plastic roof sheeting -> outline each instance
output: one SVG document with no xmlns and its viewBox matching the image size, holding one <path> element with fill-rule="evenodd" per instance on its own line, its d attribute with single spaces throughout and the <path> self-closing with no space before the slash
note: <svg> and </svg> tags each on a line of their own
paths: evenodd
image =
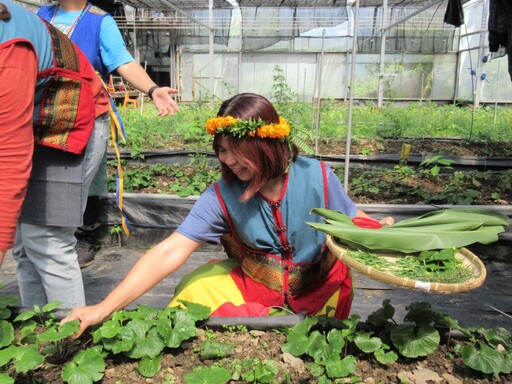
<svg viewBox="0 0 512 384">
<path fill-rule="evenodd" d="M 203 8 L 208 1 L 143 0 L 180 8 L 167 8 L 162 10 L 148 9 L 139 9 L 125 19 L 117 21 L 124 30 L 138 29 L 137 43 L 159 52 L 168 50 L 169 44 L 183 46 L 196 50 L 207 47 L 210 41 L 210 26 L 213 30 L 213 38 L 217 50 L 239 50 L 247 52 L 268 48 L 278 44 L 286 51 L 286 42 L 299 38 L 317 39 L 322 36 L 317 34 L 323 29 L 328 30 L 326 38 L 331 40 L 350 37 L 352 28 L 350 7 L 344 5 L 349 2 L 336 0 L 298 1 L 240 0 L 241 8 L 226 7 L 227 0 L 214 0 L 213 19 L 209 18 L 209 10 Z M 430 53 L 441 53 L 453 51 L 456 44 L 457 33 L 454 27 L 442 21 L 449 1 L 388 0 L 389 22 L 397 25 L 388 31 L 386 51 L 391 52 Z M 357 27 L 359 31 L 358 52 L 372 53 L 380 52 L 383 20 L 382 0 L 360 0 L 363 6 Z M 418 9 L 424 10 L 404 23 L 398 22 Z M 326 50 L 337 46 L 335 42 L 326 44 Z M 289 7 L 297 4 L 307 4 L 307 7 Z M 273 5 L 273 7 L 255 6 L 260 4 Z M 140 0 L 122 0 L 128 3 Z M 194 4 L 195 8 L 183 10 Z M 198 3 L 202 4 L 202 8 L 198 8 Z"/>
<path fill-rule="evenodd" d="M 238 7 L 254 7 L 258 8 L 265 7 L 279 7 L 298 8 L 305 7 L 309 8 L 328 7 L 344 7 L 353 5 L 356 0 L 237 0 Z M 171 8 L 185 10 L 191 10 L 208 9 L 209 5 L 209 0 L 120 0 L 124 4 L 129 5 L 135 8 L 156 9 L 169 9 Z M 436 2 L 433 0 L 388 0 L 388 7 L 398 6 L 403 7 L 415 7 L 420 8 Z M 236 0 L 213 0 L 213 9 L 226 8 L 233 8 Z M 382 6 L 384 0 L 360 0 L 360 7 L 375 7 Z M 463 4 L 471 0 L 462 0 Z"/>
</svg>

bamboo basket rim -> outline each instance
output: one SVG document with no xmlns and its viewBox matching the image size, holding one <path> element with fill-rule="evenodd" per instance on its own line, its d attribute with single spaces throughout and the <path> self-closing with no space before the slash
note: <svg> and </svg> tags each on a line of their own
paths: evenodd
<svg viewBox="0 0 512 384">
<path fill-rule="evenodd" d="M 466 248 L 462 247 L 456 257 L 463 259 L 464 265 L 474 271 L 474 277 L 467 281 L 462 283 L 443 283 L 429 282 L 400 277 L 387 272 L 383 272 L 359 262 L 347 255 L 349 248 L 336 241 L 333 236 L 327 234 L 327 245 L 332 253 L 348 266 L 372 279 L 405 288 L 425 291 L 429 292 L 450 293 L 458 293 L 468 291 L 480 287 L 486 279 L 487 271 L 482 261 L 472 252 Z"/>
</svg>

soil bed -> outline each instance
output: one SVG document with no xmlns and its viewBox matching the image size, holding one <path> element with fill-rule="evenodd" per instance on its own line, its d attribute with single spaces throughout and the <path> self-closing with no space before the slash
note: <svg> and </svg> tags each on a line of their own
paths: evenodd
<svg viewBox="0 0 512 384">
<path fill-rule="evenodd" d="M 318 379 L 305 368 L 306 361 L 283 354 L 281 347 L 286 341 L 286 337 L 282 332 L 247 330 L 225 332 L 199 328 L 198 337 L 189 342 L 184 343 L 181 348 L 168 351 L 163 358 L 161 370 L 152 378 L 146 378 L 137 373 L 137 362 L 132 362 L 125 358 L 108 360 L 104 378 L 101 383 L 106 384 L 171 383 L 175 384 L 186 383 L 184 377 L 195 368 L 202 366 L 220 365 L 228 369 L 236 358 L 241 361 L 247 359 L 272 360 L 278 362 L 279 370 L 275 383 L 286 383 L 283 372 L 288 370 L 290 377 L 289 383 L 297 384 L 316 383 Z M 444 346 L 424 358 L 412 359 L 400 359 L 397 363 L 387 366 L 381 365 L 371 358 L 359 356 L 355 375 L 362 379 L 355 383 L 378 383 L 387 384 L 405 383 L 473 384 L 487 384 L 492 383 L 503 384 L 512 382 L 512 375 L 502 375 L 496 378 L 481 374 L 466 367 L 460 359 L 451 357 L 450 349 Z M 203 342 L 208 339 L 213 339 L 217 342 L 235 344 L 232 356 L 221 360 L 202 360 L 198 352 Z M 44 365 L 34 374 L 45 382 L 55 384 L 62 383 L 60 376 L 62 367 Z M 15 383 L 26 383 L 25 378 L 21 377 Z M 340 383 L 352 381 L 341 379 Z M 229 383 L 245 382 L 241 380 Z"/>
<path fill-rule="evenodd" d="M 275 379 L 274 383 L 318 383 L 318 378 L 312 375 L 306 367 L 308 361 L 291 357 L 282 352 L 281 347 L 286 341 L 285 333 L 280 331 L 238 330 L 225 331 L 206 329 L 199 329 L 198 336 L 177 349 L 167 351 L 163 358 L 161 370 L 152 378 L 145 378 L 137 372 L 138 361 L 132 361 L 127 358 L 109 358 L 102 384 L 147 383 L 175 384 L 186 383 L 185 376 L 197 367 L 219 365 L 229 369 L 235 359 L 242 361 L 246 359 L 272 360 L 279 364 L 279 372 Z M 452 349 L 444 345 L 435 352 L 418 359 L 401 359 L 396 363 L 385 367 L 369 356 L 358 356 L 355 376 L 361 377 L 361 381 L 353 381 L 340 379 L 340 383 L 349 382 L 393 384 L 399 383 L 446 384 L 487 384 L 492 383 L 503 384 L 512 382 L 512 374 L 496 377 L 482 374 L 467 367 L 460 358 L 455 358 Z M 352 154 L 399 154 L 404 143 L 412 144 L 411 154 L 433 155 L 438 154 L 446 155 L 486 157 L 497 156 L 505 157 L 512 156 L 510 143 L 478 145 L 460 140 L 445 140 L 441 142 L 436 140 L 366 140 L 361 139 L 352 141 Z M 383 180 L 389 187 L 373 193 L 351 193 L 352 197 L 357 203 L 414 204 L 424 202 L 418 197 L 417 201 L 408 196 L 391 195 L 399 189 L 393 185 L 393 179 Z M 199 353 L 200 347 L 208 339 L 213 339 L 217 342 L 235 344 L 235 349 L 231 356 L 221 360 L 202 360 Z M 510 204 L 510 192 L 499 200 L 492 196 L 500 176 L 490 179 L 481 189 L 481 195 L 472 203 L 481 205 L 492 204 Z M 37 382 L 58 384 L 63 382 L 60 376 L 63 366 L 44 364 L 33 374 Z M 172 185 L 176 180 L 166 175 L 152 175 L 152 181 L 158 184 L 137 188 L 135 192 L 146 193 L 169 193 L 161 187 Z M 343 140 L 331 140 L 319 143 L 319 152 L 323 155 L 339 155 L 345 153 L 345 144 Z M 431 181 L 423 181 L 411 177 L 409 186 L 431 195 L 439 193 L 439 185 Z M 190 143 L 175 142 L 172 149 L 190 149 Z M 19 376 L 14 383 L 27 383 L 27 377 Z M 357 178 L 359 170 L 355 169 L 351 171 L 351 178 Z M 89 345 L 88 336 L 82 336 L 83 345 Z M 138 168 L 133 165 L 126 165 L 122 171 Z M 194 167 L 188 167 L 187 172 L 194 173 Z M 289 381 L 284 376 L 285 371 L 289 372 Z M 245 382 L 240 380 L 229 383 Z"/>
</svg>

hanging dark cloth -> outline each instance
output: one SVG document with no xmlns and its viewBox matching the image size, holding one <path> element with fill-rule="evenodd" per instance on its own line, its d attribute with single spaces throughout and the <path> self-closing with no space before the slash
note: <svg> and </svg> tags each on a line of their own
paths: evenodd
<svg viewBox="0 0 512 384">
<path fill-rule="evenodd" d="M 462 0 L 449 0 L 447 8 L 445 14 L 444 18 L 444 22 L 459 28 L 464 22 L 464 15 L 462 3 Z"/>
<path fill-rule="evenodd" d="M 488 25 L 489 35 L 489 51 L 497 54 L 492 57 L 500 57 L 507 53 L 508 56 L 508 71 L 512 79 L 512 59 L 510 55 L 512 51 L 512 0 L 490 0 Z"/>
</svg>

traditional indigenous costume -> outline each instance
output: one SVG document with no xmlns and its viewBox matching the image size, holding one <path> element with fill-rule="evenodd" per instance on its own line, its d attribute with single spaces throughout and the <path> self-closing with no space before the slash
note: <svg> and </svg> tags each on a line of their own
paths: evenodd
<svg viewBox="0 0 512 384">
<path fill-rule="evenodd" d="M 3 45 L 19 42 L 29 44 L 37 55 L 38 63 L 38 81 L 34 90 L 34 138 L 37 144 L 34 149 L 31 174 L 19 219 L 13 251 L 22 306 L 27 307 L 42 306 L 50 301 L 61 301 L 64 307 L 70 308 L 85 304 L 85 299 L 82 276 L 74 249 L 76 241 L 74 234 L 76 227 L 82 224 L 82 215 L 92 177 L 97 171 L 105 150 L 108 130 L 109 98 L 99 78 L 85 56 L 66 36 L 33 13 L 9 1 L 4 0 L 11 15 L 10 19 L 2 21 L 0 29 L 0 41 Z"/>
<path fill-rule="evenodd" d="M 196 269 L 179 283 L 170 306 L 178 305 L 180 300 L 202 304 L 211 308 L 213 316 L 262 316 L 290 312 L 310 315 L 329 314 L 341 319 L 348 317 L 352 300 L 352 283 L 349 269 L 336 258 L 325 245 L 326 235 L 310 227 L 306 222 L 321 221 L 320 217 L 310 214 L 312 208 L 318 207 L 342 210 L 346 214 L 354 216 L 356 212 L 355 206 L 344 191 L 339 180 L 328 166 L 316 160 L 299 156 L 290 166 L 286 174 L 279 200 L 271 201 L 259 193 L 243 203 L 240 199 L 248 184 L 238 180 L 229 184 L 221 179 L 201 196 L 189 215 L 176 231 L 196 241 L 221 242 L 229 259 L 211 262 Z M 273 137 L 278 139 L 278 134 L 274 132 Z"/>
</svg>

